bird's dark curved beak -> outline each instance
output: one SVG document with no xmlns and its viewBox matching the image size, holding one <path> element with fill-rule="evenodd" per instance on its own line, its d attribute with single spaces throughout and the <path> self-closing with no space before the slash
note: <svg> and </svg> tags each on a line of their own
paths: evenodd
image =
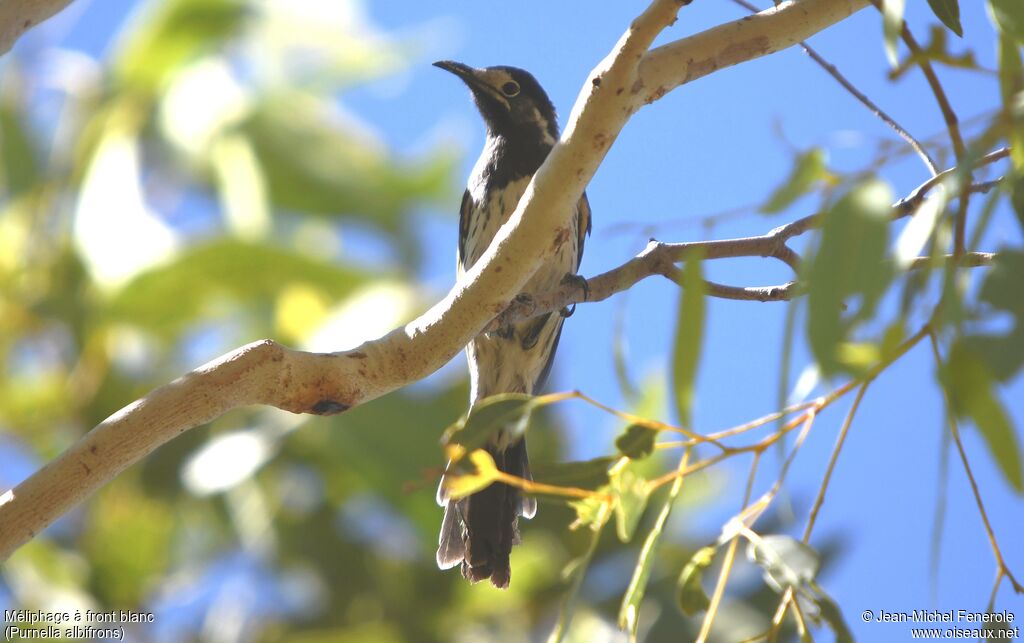
<svg viewBox="0 0 1024 643">
<path fill-rule="evenodd" d="M 459 62 L 447 60 L 439 61 L 433 63 L 434 66 L 454 74 L 470 85 L 479 85 L 481 81 L 478 77 L 474 68 Z"/>
</svg>

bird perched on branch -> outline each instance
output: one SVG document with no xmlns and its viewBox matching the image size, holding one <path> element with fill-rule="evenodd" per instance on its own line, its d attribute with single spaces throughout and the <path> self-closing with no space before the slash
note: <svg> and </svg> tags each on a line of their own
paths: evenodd
<svg viewBox="0 0 1024 643">
<path fill-rule="evenodd" d="M 545 92 L 532 75 L 521 69 L 504 66 L 474 68 L 453 61 L 440 61 L 434 65 L 458 76 L 469 88 L 488 130 L 484 149 L 471 174 L 461 203 L 457 259 L 459 275 L 469 270 L 483 254 L 514 210 L 531 180 L 558 139 L 555 109 Z M 537 500 L 522 495 L 518 489 L 499 482 L 461 500 L 448 499 L 443 479 L 437 500 L 445 509 L 436 558 L 441 570 L 460 565 L 463 575 L 474 583 L 488 578 L 495 587 L 506 588 L 510 581 L 510 555 L 512 546 L 519 543 L 518 516 L 533 518 Z M 493 395 L 504 393 L 536 394 L 549 374 L 565 316 L 565 312 L 537 316 L 476 337 L 467 348 L 471 380 L 471 405 Z M 557 287 L 563 279 L 576 277 L 590 225 L 590 209 L 585 193 L 575 208 L 568 239 L 558 247 L 556 254 L 538 269 L 524 287 L 524 293 L 545 293 Z M 530 480 L 528 455 L 521 427 L 513 425 L 500 428 L 485 447 L 501 471 Z"/>
</svg>

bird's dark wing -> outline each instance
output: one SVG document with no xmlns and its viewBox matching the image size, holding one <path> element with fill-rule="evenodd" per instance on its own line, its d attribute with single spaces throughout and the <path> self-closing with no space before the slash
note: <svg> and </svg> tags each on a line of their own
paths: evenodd
<svg viewBox="0 0 1024 643">
<path fill-rule="evenodd" d="M 577 205 L 577 224 L 578 242 L 576 268 L 578 269 L 582 259 L 586 237 L 590 234 L 592 225 L 591 210 L 585 191 Z"/>
<path fill-rule="evenodd" d="M 464 193 L 460 207 L 459 232 L 457 258 L 457 265 L 462 266 L 465 256 L 465 244 L 468 236 L 469 222 L 473 207 L 472 199 L 468 188 Z"/>
</svg>

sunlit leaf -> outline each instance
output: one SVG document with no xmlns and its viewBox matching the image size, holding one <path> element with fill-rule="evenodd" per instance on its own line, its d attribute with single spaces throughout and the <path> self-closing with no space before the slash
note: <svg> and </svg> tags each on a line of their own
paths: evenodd
<svg viewBox="0 0 1024 643">
<path fill-rule="evenodd" d="M 635 640 L 639 623 L 638 618 L 641 604 L 646 591 L 648 581 L 654 564 L 656 548 L 675 501 L 682 487 L 684 477 L 680 476 L 675 479 L 669 492 L 664 499 L 656 521 L 648 534 L 637 560 L 631 580 L 623 597 L 618 617 L 619 627 L 630 632 L 631 638 Z M 690 452 L 688 450 L 683 457 L 683 463 L 688 461 Z"/>
<path fill-rule="evenodd" d="M 1024 176 L 1024 63 L 1022 63 L 1019 40 L 1015 42 L 1010 34 L 1004 32 L 999 35 L 999 80 L 1005 118 L 1009 130 L 1007 134 L 1011 149 L 1011 157 L 1017 176 Z M 1017 207 L 1018 215 L 1022 208 Z"/>
<path fill-rule="evenodd" d="M 959 36 L 963 36 L 962 26 L 960 20 L 960 12 L 958 0 L 928 0 L 929 5 L 938 19 L 952 31 Z"/>
<path fill-rule="evenodd" d="M 570 526 L 571 529 L 576 529 L 585 526 L 593 530 L 598 530 L 604 525 L 607 520 L 607 513 L 608 503 L 600 498 L 594 496 L 572 501 L 568 504 L 576 511 L 576 519 Z M 598 491 L 608 491 L 608 488 L 603 488 Z"/>
<path fill-rule="evenodd" d="M 914 213 L 896 241 L 895 251 L 897 266 L 902 270 L 908 269 L 924 248 L 932 234 L 947 202 L 945 188 L 940 185 L 930 198 L 924 200 Z"/>
<path fill-rule="evenodd" d="M 994 391 L 995 381 L 986 365 L 961 343 L 956 343 L 941 374 L 948 388 L 953 411 L 957 416 L 970 418 L 978 428 L 989 450 L 1007 480 L 1019 491 L 1024 491 L 1024 478 L 1022 474 L 1020 445 L 1010 419 Z"/>
<path fill-rule="evenodd" d="M 801 154 L 796 160 L 787 179 L 775 190 L 760 210 L 765 213 L 776 213 L 782 211 L 799 198 L 808 192 L 826 175 L 825 154 L 821 148 L 814 148 Z"/>
<path fill-rule="evenodd" d="M 718 547 L 712 546 L 706 546 L 695 552 L 682 571 L 677 583 L 677 599 L 680 609 L 689 617 L 706 610 L 710 604 L 710 600 L 702 585 L 703 572 L 711 565 Z"/>
<path fill-rule="evenodd" d="M 436 151 L 423 163 L 401 162 L 389 157 L 377 144 L 345 122 L 324 103 L 310 95 L 293 92 L 268 98 L 255 106 L 251 115 L 241 126 L 241 131 L 248 137 L 266 179 L 270 201 L 277 208 L 311 214 L 357 218 L 372 226 L 394 232 L 410 206 L 427 200 L 439 200 L 447 194 L 454 158 L 448 153 Z"/>
<path fill-rule="evenodd" d="M 683 290 L 681 294 L 673 348 L 672 376 L 676 409 L 680 421 L 685 427 L 691 424 L 696 379 L 703 339 L 705 308 L 705 286 L 701 266 L 701 257 L 696 256 L 687 260 L 682 271 Z"/>
<path fill-rule="evenodd" d="M 534 406 L 533 397 L 529 395 L 516 393 L 509 393 L 491 396 L 473 405 L 466 419 L 450 428 L 446 437 L 447 443 L 459 445 L 468 451 L 481 448 L 500 430 L 519 432 L 528 415 Z"/>
<path fill-rule="evenodd" d="M 875 181 L 869 181 L 853 189 L 825 213 L 819 247 L 807 263 L 806 277 L 809 282 L 807 327 L 810 345 L 824 375 L 830 375 L 842 369 L 852 369 L 853 365 L 843 363 L 838 348 L 856 324 L 871 317 L 879 300 L 889 286 L 893 276 L 893 264 L 886 261 L 891 195 L 888 185 Z M 855 297 L 859 297 L 860 308 L 844 316 L 843 311 L 846 301 Z"/>
<path fill-rule="evenodd" d="M 221 46 L 223 42 L 240 29 L 246 14 L 246 3 L 242 0 L 171 0 L 156 4 L 139 28 L 132 31 L 130 36 L 116 54 L 116 68 L 122 82 L 152 90 L 159 89 L 172 73 L 204 53 Z"/>
<path fill-rule="evenodd" d="M 250 243 L 228 239 L 222 239 L 189 248 L 176 256 L 173 261 L 140 274 L 118 291 L 109 303 L 108 314 L 112 319 L 137 325 L 162 334 L 176 333 L 197 320 L 207 306 L 225 298 L 241 304 L 270 300 L 287 287 L 299 283 L 318 289 L 327 296 L 337 300 L 350 293 L 368 278 L 363 273 L 286 248 L 267 243 Z"/>
<path fill-rule="evenodd" d="M 482 449 L 477 449 L 469 453 L 467 457 L 463 459 L 462 470 L 457 472 L 451 471 L 445 476 L 445 484 L 449 498 L 458 499 L 466 497 L 486 488 L 497 478 L 498 470 L 492 456 L 486 451 Z M 466 459 L 472 468 L 464 467 Z"/>
<path fill-rule="evenodd" d="M 111 604 L 130 605 L 139 604 L 150 583 L 164 572 L 169 562 L 170 544 L 174 535 L 176 518 L 170 508 L 164 502 L 146 495 L 131 478 L 121 478 L 98 493 L 83 536 L 84 550 L 88 553 L 98 591 Z"/>
<path fill-rule="evenodd" d="M 619 436 L 615 442 L 616 447 L 621 454 L 632 459 L 641 459 L 646 457 L 653 453 L 657 432 L 642 425 L 632 424 L 627 427 L 624 433 Z"/>
<path fill-rule="evenodd" d="M 1024 43 L 1024 4 L 1017 0 L 988 0 L 989 8 L 1000 30 L 1013 38 L 1019 43 Z"/>
<path fill-rule="evenodd" d="M 615 499 L 616 532 L 621 542 L 629 542 L 633 537 L 649 498 L 650 490 L 646 480 L 638 475 L 631 467 L 625 466 L 611 473 L 609 488 Z"/>
<path fill-rule="evenodd" d="M 747 558 L 762 569 L 765 582 L 776 592 L 781 593 L 791 587 L 796 588 L 815 578 L 820 566 L 820 560 L 816 551 L 807 544 L 786 535 L 765 535 L 749 541 L 747 549 Z"/>
<path fill-rule="evenodd" d="M 883 31 L 885 52 L 891 66 L 895 68 L 898 64 L 897 51 L 897 41 L 902 30 L 905 5 L 905 0 L 884 0 L 882 4 L 883 20 Z"/>
</svg>

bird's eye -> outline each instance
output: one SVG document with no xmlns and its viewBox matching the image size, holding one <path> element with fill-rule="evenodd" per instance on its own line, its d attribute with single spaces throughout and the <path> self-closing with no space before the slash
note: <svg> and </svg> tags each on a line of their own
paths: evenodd
<svg viewBox="0 0 1024 643">
<path fill-rule="evenodd" d="M 519 84 L 513 81 L 509 81 L 502 85 L 501 89 L 504 95 L 510 98 L 515 96 L 519 94 L 520 90 Z"/>
</svg>

